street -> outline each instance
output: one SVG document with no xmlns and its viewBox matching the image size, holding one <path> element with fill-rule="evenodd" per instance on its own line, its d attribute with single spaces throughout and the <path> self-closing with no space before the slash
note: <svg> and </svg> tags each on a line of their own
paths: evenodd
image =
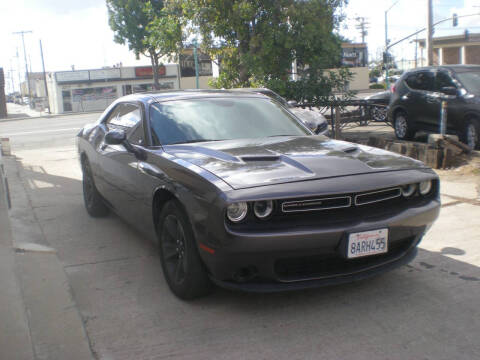
<svg viewBox="0 0 480 360">
<path fill-rule="evenodd" d="M 218 289 L 209 297 L 190 302 L 182 302 L 170 292 L 164 279 L 155 247 L 113 214 L 100 220 L 89 217 L 84 209 L 80 168 L 75 147 L 75 135 L 84 124 L 96 120 L 99 113 L 0 122 L 0 138 L 10 138 L 13 156 L 5 159 L 12 200 L 10 214 L 17 275 L 21 285 L 30 331 L 33 352 L 38 359 L 250 359 L 475 359 L 480 357 L 480 317 L 477 312 L 480 294 L 480 203 L 477 174 L 456 174 L 454 170 L 441 172 L 442 209 L 440 217 L 421 243 L 419 254 L 412 263 L 384 275 L 360 282 L 306 291 L 270 294 L 239 293 Z M 44 329 L 57 329 L 50 334 Z"/>
</svg>

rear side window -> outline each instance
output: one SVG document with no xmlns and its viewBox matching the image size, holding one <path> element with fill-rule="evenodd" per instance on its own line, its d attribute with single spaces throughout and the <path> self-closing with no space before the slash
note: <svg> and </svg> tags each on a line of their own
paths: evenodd
<svg viewBox="0 0 480 360">
<path fill-rule="evenodd" d="M 441 72 L 438 72 L 435 78 L 435 91 L 439 91 L 444 87 L 456 87 L 456 86 L 449 74 L 443 71 L 439 71 Z"/>
<path fill-rule="evenodd" d="M 421 72 L 417 72 L 408 76 L 406 80 L 407 85 L 411 88 L 416 90 L 433 91 L 434 87 L 434 76 L 433 72 L 427 71 L 423 71 Z"/>
</svg>

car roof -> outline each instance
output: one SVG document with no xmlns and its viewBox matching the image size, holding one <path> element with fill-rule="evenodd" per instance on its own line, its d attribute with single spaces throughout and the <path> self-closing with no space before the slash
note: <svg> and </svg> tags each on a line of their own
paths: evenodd
<svg viewBox="0 0 480 360">
<path fill-rule="evenodd" d="M 440 69 L 448 70 L 452 72 L 459 73 L 473 71 L 480 71 L 480 65 L 441 65 L 439 66 L 435 66 L 421 67 L 409 70 L 408 72 L 412 72 L 428 70 L 442 70 Z"/>
<path fill-rule="evenodd" d="M 153 102 L 161 102 L 170 100 L 174 100 L 198 98 L 211 98 L 237 97 L 239 98 L 248 96 L 249 97 L 267 98 L 269 97 L 258 92 L 242 92 L 226 90 L 200 89 L 186 89 L 184 90 L 175 90 L 157 91 L 137 93 L 119 98 L 120 101 L 130 101 Z"/>
</svg>

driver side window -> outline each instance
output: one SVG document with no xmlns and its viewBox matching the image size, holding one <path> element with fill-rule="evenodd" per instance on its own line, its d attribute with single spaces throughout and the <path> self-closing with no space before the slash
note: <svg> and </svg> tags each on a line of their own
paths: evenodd
<svg viewBox="0 0 480 360">
<path fill-rule="evenodd" d="M 112 113 L 106 121 L 107 130 L 120 129 L 126 131 L 127 139 L 130 143 L 138 145 L 144 145 L 145 141 L 145 136 L 142 121 L 142 111 L 138 105 L 129 103 L 121 103 L 114 109 Z"/>
</svg>

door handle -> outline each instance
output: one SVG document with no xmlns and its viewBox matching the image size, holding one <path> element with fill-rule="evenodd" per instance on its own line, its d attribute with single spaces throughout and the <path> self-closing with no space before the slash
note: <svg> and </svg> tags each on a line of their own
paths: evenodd
<svg viewBox="0 0 480 360">
<path fill-rule="evenodd" d="M 159 178 L 163 178 L 164 177 L 164 173 L 157 167 L 148 163 L 144 162 L 139 162 L 138 165 L 139 170 L 143 173 L 151 176 Z"/>
</svg>

